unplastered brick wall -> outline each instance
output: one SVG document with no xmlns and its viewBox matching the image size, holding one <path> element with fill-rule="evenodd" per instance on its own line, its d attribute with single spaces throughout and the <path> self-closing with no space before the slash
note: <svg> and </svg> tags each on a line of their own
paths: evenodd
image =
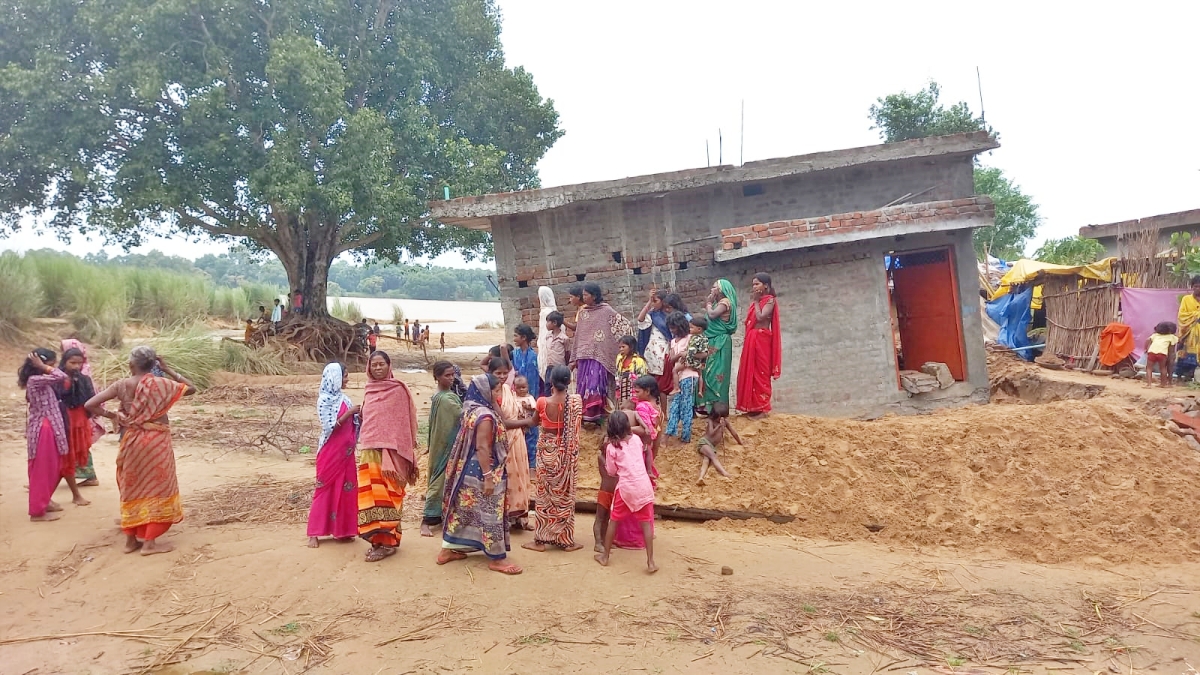
<svg viewBox="0 0 1200 675">
<path fill-rule="evenodd" d="M 777 243 L 811 238 L 816 239 L 837 234 L 868 234 L 872 231 L 895 226 L 919 229 L 922 225 L 948 221 L 960 221 L 974 216 L 991 218 L 995 211 L 990 199 L 984 197 L 966 198 L 892 207 L 870 211 L 859 211 L 735 227 L 721 230 L 721 249 L 725 251 L 748 249 L 771 242 Z"/>
<path fill-rule="evenodd" d="M 969 229 L 962 229 L 766 253 L 715 265 L 712 272 L 731 281 L 739 293 L 739 323 L 743 320 L 751 301 L 749 290 L 754 273 L 769 273 L 778 295 L 781 318 L 783 353 L 782 377 L 774 382 L 774 409 L 781 412 L 851 417 L 870 417 L 890 412 L 910 412 L 986 399 L 988 380 L 980 319 L 977 276 Z M 957 393 L 933 402 L 911 398 L 899 388 L 891 327 L 890 304 L 884 258 L 889 253 L 947 248 L 954 252 L 967 365 L 967 382 L 956 388 Z M 735 336 L 734 377 L 736 381 L 744 329 L 739 328 Z"/>
</svg>

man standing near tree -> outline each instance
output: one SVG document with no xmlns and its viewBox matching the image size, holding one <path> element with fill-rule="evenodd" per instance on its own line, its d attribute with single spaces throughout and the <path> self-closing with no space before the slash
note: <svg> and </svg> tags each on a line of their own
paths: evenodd
<svg viewBox="0 0 1200 675">
<path fill-rule="evenodd" d="M 282 308 L 280 300 L 277 297 L 274 301 L 274 305 L 271 314 L 271 322 L 277 329 L 282 321 Z"/>
</svg>

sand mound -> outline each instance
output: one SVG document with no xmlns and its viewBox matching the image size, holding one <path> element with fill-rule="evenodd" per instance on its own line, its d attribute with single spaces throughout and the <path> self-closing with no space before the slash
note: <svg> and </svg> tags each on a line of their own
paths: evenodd
<svg viewBox="0 0 1200 675">
<path fill-rule="evenodd" d="M 779 527 L 764 521 L 742 521 L 731 526 L 768 530 L 776 528 L 807 536 L 837 539 L 867 539 L 917 545 L 1001 549 L 1023 558 L 1058 561 L 1099 556 L 1107 560 L 1169 561 L 1200 553 L 1200 518 L 1190 500 L 1200 479 L 1200 458 L 1176 437 L 1169 437 L 1156 419 L 1101 399 L 1085 401 L 1065 401 L 1036 406 L 983 406 L 865 422 L 778 415 L 759 421 L 735 420 L 749 447 L 730 446 L 722 453 L 733 478 L 723 479 L 710 473 L 705 486 L 695 485 L 698 460 L 693 448 L 673 442 L 659 456 L 660 481 L 656 502 L 691 507 L 795 515 L 798 520 Z M 582 460 L 582 485 L 594 487 L 595 461 Z M 884 527 L 875 534 L 867 525 Z"/>
</svg>

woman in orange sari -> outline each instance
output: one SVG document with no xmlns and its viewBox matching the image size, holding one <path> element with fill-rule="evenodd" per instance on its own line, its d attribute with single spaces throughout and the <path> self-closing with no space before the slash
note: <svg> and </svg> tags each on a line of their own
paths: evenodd
<svg viewBox="0 0 1200 675">
<path fill-rule="evenodd" d="M 365 558 L 367 562 L 377 562 L 396 553 L 402 537 L 401 514 L 407 486 L 415 484 L 420 475 L 415 460 L 417 437 L 417 415 L 414 398 L 404 383 L 394 377 L 389 356 L 384 351 L 374 351 L 368 360 L 368 377 L 361 414 L 362 423 L 359 437 L 358 492 L 358 532 L 360 537 L 371 544 Z"/>
<path fill-rule="evenodd" d="M 737 385 L 737 409 L 753 416 L 771 412 L 772 380 L 781 377 L 781 334 L 778 308 L 770 276 L 764 273 L 754 275 L 752 282 L 752 302 L 745 321 L 746 333 L 740 361 Z"/>
<path fill-rule="evenodd" d="M 174 544 L 157 542 L 171 525 L 182 521 L 183 516 L 167 412 L 181 397 L 195 393 L 196 389 L 189 381 L 178 374 L 149 346 L 138 346 L 132 351 L 129 364 L 131 377 L 120 380 L 84 404 L 90 414 L 114 419 L 122 430 L 116 465 L 116 475 L 121 503 L 121 527 L 127 538 L 125 553 L 131 553 L 140 549 L 142 555 L 170 552 Z M 103 404 L 116 397 L 121 401 L 118 412 L 109 412 Z M 151 374 L 156 366 L 167 376 L 158 377 Z"/>
</svg>

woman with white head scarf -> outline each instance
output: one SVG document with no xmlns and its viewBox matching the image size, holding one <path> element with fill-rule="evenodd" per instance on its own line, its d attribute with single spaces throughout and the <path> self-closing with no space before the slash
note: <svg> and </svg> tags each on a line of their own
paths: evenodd
<svg viewBox="0 0 1200 675">
<path fill-rule="evenodd" d="M 541 286 L 538 290 L 538 295 L 540 306 L 538 329 L 538 373 L 542 376 L 546 375 L 549 364 L 548 354 L 544 348 L 551 333 L 547 327 L 546 320 L 550 313 L 557 311 L 556 301 L 552 289 L 546 286 Z M 566 331 L 561 325 L 558 330 L 561 334 Z M 550 383 L 546 382 L 547 388 Z"/>
<path fill-rule="evenodd" d="M 309 547 L 317 548 L 321 536 L 332 536 L 342 540 L 352 540 L 358 535 L 357 514 L 357 466 L 355 457 L 356 433 L 354 420 L 361 408 L 353 403 L 343 392 L 350 375 L 343 364 L 335 362 L 325 366 L 318 398 L 317 407 L 321 430 L 316 461 L 316 483 L 308 523 Z"/>
</svg>

